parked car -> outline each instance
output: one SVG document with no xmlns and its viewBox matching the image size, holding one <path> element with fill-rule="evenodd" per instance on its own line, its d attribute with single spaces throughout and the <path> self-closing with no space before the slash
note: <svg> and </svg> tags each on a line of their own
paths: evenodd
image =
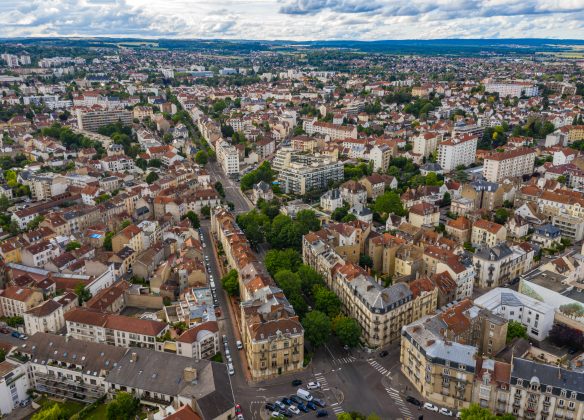
<svg viewBox="0 0 584 420">
<path fill-rule="evenodd" d="M 308 411 L 308 410 L 304 404 L 298 404 L 297 407 L 299 410 L 304 412 L 305 413 L 309 412 Z"/>
<path fill-rule="evenodd" d="M 316 417 L 327 417 L 328 415 L 328 411 L 323 409 L 320 410 L 319 409 L 316 415 Z"/>
<path fill-rule="evenodd" d="M 287 407 L 284 403 L 280 401 L 277 401 L 273 404 L 280 410 L 286 410 L 287 408 Z"/>
<path fill-rule="evenodd" d="M 11 336 L 19 339 L 23 339 L 23 341 L 26 337 L 27 336 L 17 331 L 13 331 L 11 334 Z"/>
<path fill-rule="evenodd" d="M 0 333 L 5 334 L 9 334 L 10 332 L 10 330 L 4 327 L 0 328 Z"/>
<path fill-rule="evenodd" d="M 288 406 L 293 404 L 293 401 L 285 397 L 281 399 L 281 402 Z"/>
<path fill-rule="evenodd" d="M 312 402 L 319 407 L 326 407 L 326 402 L 324 400 L 314 397 L 313 396 Z"/>
<path fill-rule="evenodd" d="M 295 403 L 299 403 L 300 404 L 304 402 L 302 399 L 295 395 L 291 395 L 289 399 Z"/>
<path fill-rule="evenodd" d="M 235 414 L 237 415 L 242 413 L 242 409 L 240 404 L 236 404 L 235 407 Z"/>
<path fill-rule="evenodd" d="M 278 411 L 273 411 L 275 412 L 272 412 L 270 416 L 272 417 L 270 418 L 276 418 L 280 419 L 284 418 L 284 415 L 282 414 Z"/>
<path fill-rule="evenodd" d="M 296 415 L 300 414 L 300 411 L 296 406 L 292 405 L 288 408 L 289 411 Z"/>
<path fill-rule="evenodd" d="M 269 402 L 265 404 L 265 408 L 270 411 L 274 411 L 275 409 L 275 405 L 271 403 L 269 403 Z"/>
<path fill-rule="evenodd" d="M 385 357 L 390 353 L 386 350 L 384 350 L 380 352 L 379 355 L 381 357 Z"/>
<path fill-rule="evenodd" d="M 321 386 L 319 382 L 309 382 L 307 385 L 307 389 L 310 390 L 320 389 Z"/>
<path fill-rule="evenodd" d="M 438 407 L 428 402 L 423 405 L 423 408 L 428 410 L 431 411 L 437 412 L 439 411 Z"/>
<path fill-rule="evenodd" d="M 229 363 L 228 366 L 228 371 L 229 375 L 233 376 L 235 373 L 234 368 L 232 363 Z"/>
<path fill-rule="evenodd" d="M 317 406 L 316 405 L 313 401 L 310 401 L 306 403 L 306 406 L 308 409 L 316 411 L 317 410 Z"/>
<path fill-rule="evenodd" d="M 236 341 L 236 346 L 238 350 L 242 350 L 243 349 L 243 345 L 241 341 L 239 340 Z"/>
<path fill-rule="evenodd" d="M 420 407 L 424 404 L 413 396 L 407 396 L 406 399 L 406 401 L 419 407 Z"/>
<path fill-rule="evenodd" d="M 451 410 L 444 408 L 440 408 L 439 413 L 443 415 L 451 417 L 453 416 L 453 412 Z"/>
<path fill-rule="evenodd" d="M 301 388 L 299 388 L 296 393 L 298 397 L 299 397 L 305 401 L 311 401 L 313 398 L 311 394 L 307 391 Z"/>
<path fill-rule="evenodd" d="M 298 379 L 294 379 L 292 382 L 292 386 L 298 386 L 302 385 L 302 380 Z"/>
</svg>

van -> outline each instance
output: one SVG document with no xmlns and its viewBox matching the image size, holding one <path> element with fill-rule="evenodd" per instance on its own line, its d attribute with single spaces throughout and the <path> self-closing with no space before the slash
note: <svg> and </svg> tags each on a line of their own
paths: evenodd
<svg viewBox="0 0 584 420">
<path fill-rule="evenodd" d="M 228 372 L 230 376 L 231 374 L 231 376 L 235 374 L 234 368 L 232 363 L 229 363 L 228 366 Z"/>
<path fill-rule="evenodd" d="M 313 398 L 311 394 L 307 391 L 301 388 L 300 387 L 297 391 L 297 396 L 302 399 L 306 401 L 312 401 Z"/>
</svg>

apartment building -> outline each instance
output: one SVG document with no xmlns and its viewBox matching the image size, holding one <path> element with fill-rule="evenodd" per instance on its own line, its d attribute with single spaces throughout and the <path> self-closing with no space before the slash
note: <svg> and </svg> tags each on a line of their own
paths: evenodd
<svg viewBox="0 0 584 420">
<path fill-rule="evenodd" d="M 575 141 L 584 140 L 584 125 L 573 125 L 568 128 L 568 144 L 570 144 L 574 142 Z"/>
<path fill-rule="evenodd" d="M 14 409 L 18 408 L 20 403 L 29 399 L 28 391 L 30 387 L 30 381 L 27 372 L 27 364 L 16 363 L 14 360 L 5 360 L 0 363 L 0 415 L 5 416 L 9 416 Z"/>
<path fill-rule="evenodd" d="M 43 302 L 43 295 L 41 291 L 29 287 L 7 286 L 0 294 L 0 305 L 2 316 L 7 317 L 23 316 L 25 312 L 37 306 Z"/>
<path fill-rule="evenodd" d="M 483 219 L 478 219 L 473 225 L 471 233 L 471 243 L 475 246 L 486 245 L 490 247 L 496 246 L 496 245 L 505 241 L 507 236 L 507 229 L 502 225 Z"/>
<path fill-rule="evenodd" d="M 46 301 L 30 309 L 23 314 L 24 323 L 27 334 L 32 335 L 38 332 L 46 332 L 57 333 L 62 330 L 65 326 L 64 314 L 78 305 L 78 297 L 73 293 L 68 293 Z"/>
<path fill-rule="evenodd" d="M 552 419 L 558 419 L 575 420 L 584 418 L 584 383 L 581 372 L 569 370 L 559 367 L 540 363 L 515 357 L 511 362 L 509 400 L 505 412 L 510 413 L 519 419 L 533 419 L 537 420 Z"/>
<path fill-rule="evenodd" d="M 179 355 L 192 358 L 198 360 L 210 358 L 220 351 L 219 344 L 219 329 L 217 321 L 205 321 L 183 332 L 176 340 L 176 353 Z"/>
<path fill-rule="evenodd" d="M 392 150 L 388 145 L 374 145 L 369 152 L 369 158 L 370 162 L 373 162 L 373 171 L 379 171 L 384 172 L 388 169 L 392 154 Z"/>
<path fill-rule="evenodd" d="M 530 97 L 537 96 L 539 91 L 538 86 L 531 82 L 513 82 L 493 81 L 485 83 L 485 91 L 491 93 L 498 93 L 501 98 L 510 97 L 523 97 L 521 96 Z"/>
<path fill-rule="evenodd" d="M 488 310 L 503 317 L 509 321 L 515 321 L 520 323 L 527 328 L 527 334 L 532 338 L 540 342 L 547 337 L 553 325 L 554 321 L 555 312 L 553 307 L 543 302 L 507 288 L 496 288 L 489 291 L 475 300 L 475 305 Z"/>
<path fill-rule="evenodd" d="M 232 145 L 223 140 L 217 141 L 216 149 L 217 161 L 223 170 L 226 175 L 234 175 L 239 174 L 240 170 L 239 153 L 237 149 Z"/>
<path fill-rule="evenodd" d="M 345 126 L 331 123 L 321 122 L 315 119 L 310 121 L 304 121 L 303 128 L 306 133 L 311 136 L 317 134 L 319 134 L 332 140 L 340 140 L 350 138 L 357 139 L 357 127 L 353 125 L 347 125 Z"/>
<path fill-rule="evenodd" d="M 451 172 L 461 165 L 466 166 L 474 162 L 476 158 L 476 154 L 478 137 L 474 136 L 462 136 L 443 141 L 438 144 L 438 155 L 437 162 L 446 173 Z"/>
<path fill-rule="evenodd" d="M 292 306 L 259 261 L 242 231 L 236 223 L 234 215 L 224 209 L 217 209 L 212 215 L 211 223 L 212 229 L 223 248 L 229 265 L 238 272 L 241 303 L 241 333 L 248 365 L 253 378 L 271 378 L 281 374 L 297 372 L 303 369 L 304 349 L 304 330 Z"/>
<path fill-rule="evenodd" d="M 78 108 L 76 111 L 77 124 L 79 129 L 92 132 L 96 132 L 100 127 L 120 121 L 123 125 L 131 125 L 133 121 L 133 112 L 120 109 L 114 110 L 95 110 Z"/>
<path fill-rule="evenodd" d="M 488 182 L 500 182 L 506 179 L 518 177 L 525 175 L 531 175 L 534 170 L 535 160 L 536 154 L 534 149 L 526 148 L 520 148 L 514 150 L 492 154 L 484 158 L 483 167 L 483 175 Z"/>
<path fill-rule="evenodd" d="M 489 288 L 501 286 L 512 281 L 531 269 L 535 252 L 534 248 L 528 242 L 524 242 L 517 245 L 510 246 L 505 243 L 501 243 L 492 247 L 483 247 L 475 252 L 472 256 L 476 273 L 475 286 L 483 288 Z"/>
<path fill-rule="evenodd" d="M 421 155 L 427 158 L 437 149 L 438 145 L 443 139 L 443 135 L 439 133 L 435 132 L 427 132 L 417 136 L 413 138 L 413 152 L 419 155 Z"/>
<path fill-rule="evenodd" d="M 409 209 L 408 219 L 410 224 L 417 227 L 431 227 L 438 226 L 439 222 L 440 214 L 439 208 L 436 206 L 426 202 L 421 202 L 423 203 L 416 204 Z"/>
<path fill-rule="evenodd" d="M 278 181 L 282 190 L 287 193 L 291 193 L 303 195 L 309 191 L 316 190 L 323 190 L 327 189 L 330 183 L 344 180 L 344 168 L 343 163 L 332 159 L 299 152 L 292 149 L 280 149 L 276 154 L 273 163 L 273 169 L 278 172 Z"/>
<path fill-rule="evenodd" d="M 552 225 L 560 230 L 561 233 L 561 237 L 569 239 L 573 242 L 578 242 L 584 239 L 584 220 L 578 217 L 571 216 L 567 214 L 560 214 L 552 216 Z"/>
<path fill-rule="evenodd" d="M 104 313 L 94 310 L 83 308 L 76 308 L 65 314 L 65 321 L 68 335 L 79 340 L 89 341 L 99 343 L 106 343 L 114 346 L 127 347 L 143 347 L 152 349 L 156 349 L 157 338 L 161 338 L 165 334 L 168 329 L 168 325 L 163 322 Z"/>
</svg>

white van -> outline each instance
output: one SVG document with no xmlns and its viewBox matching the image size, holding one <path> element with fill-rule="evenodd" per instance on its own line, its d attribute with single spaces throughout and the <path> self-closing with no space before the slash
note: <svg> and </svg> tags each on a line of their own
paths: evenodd
<svg viewBox="0 0 584 420">
<path fill-rule="evenodd" d="M 308 401 L 312 401 L 313 398 L 311 394 L 307 391 L 301 388 L 300 387 L 297 391 L 297 396 L 302 399 L 308 402 Z"/>
</svg>

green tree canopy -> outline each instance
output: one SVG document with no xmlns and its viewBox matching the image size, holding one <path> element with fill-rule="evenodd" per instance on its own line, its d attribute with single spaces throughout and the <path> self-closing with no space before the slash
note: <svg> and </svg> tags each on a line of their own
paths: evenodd
<svg viewBox="0 0 584 420">
<path fill-rule="evenodd" d="M 72 251 L 81 247 L 81 244 L 77 241 L 71 241 L 66 245 L 65 250 L 68 251 Z"/>
<path fill-rule="evenodd" d="M 355 319 L 340 315 L 333 319 L 333 328 L 335 335 L 340 339 L 341 343 L 350 347 L 356 347 L 359 343 L 360 338 L 361 334 L 361 328 L 359 324 Z"/>
<path fill-rule="evenodd" d="M 231 296 L 239 296 L 239 289 L 238 272 L 232 268 L 221 280 L 222 286 L 227 293 Z"/>
<path fill-rule="evenodd" d="M 335 293 L 324 286 L 320 285 L 316 285 L 313 289 L 313 293 L 315 308 L 316 309 L 327 314 L 331 318 L 333 318 L 339 314 L 341 309 L 341 303 L 339 299 Z"/>
<path fill-rule="evenodd" d="M 399 216 L 405 216 L 407 213 L 404 208 L 398 193 L 394 191 L 387 191 L 376 199 L 373 205 L 372 209 L 381 215 L 386 216 L 393 213 Z"/>
<path fill-rule="evenodd" d="M 65 416 L 63 411 L 57 403 L 43 409 L 32 416 L 31 420 L 62 420 Z"/>
<path fill-rule="evenodd" d="M 107 420 L 125 420 L 133 418 L 139 411 L 140 404 L 138 399 L 126 392 L 118 392 L 113 400 L 107 405 L 106 414 Z"/>
<path fill-rule="evenodd" d="M 207 153 L 203 150 L 201 150 L 197 152 L 195 156 L 195 162 L 202 166 L 206 165 L 208 161 L 208 157 Z"/>
<path fill-rule="evenodd" d="M 516 321 L 510 321 L 508 324 L 506 341 L 509 342 L 515 338 L 518 337 L 527 339 L 528 337 L 527 332 L 527 328 L 523 325 L 520 323 Z"/>
<path fill-rule="evenodd" d="M 473 403 L 468 408 L 464 408 L 460 410 L 462 420 L 513 420 L 516 418 L 510 414 L 505 414 L 501 416 L 497 416 L 492 413 L 486 408 L 482 408 L 479 404 Z"/>
<path fill-rule="evenodd" d="M 194 212 L 192 211 L 190 211 L 186 213 L 185 217 L 191 222 L 191 226 L 195 229 L 197 229 L 200 227 L 200 223 L 198 215 Z"/>
<path fill-rule="evenodd" d="M 254 209 L 249 212 L 241 214 L 237 216 L 237 222 L 244 232 L 248 240 L 253 247 L 257 247 L 261 243 L 265 242 L 266 231 L 269 230 L 270 222 L 269 218 L 267 216 L 256 209 Z"/>
<path fill-rule="evenodd" d="M 282 250 L 273 249 L 268 251 L 265 256 L 264 263 L 269 273 L 274 277 L 279 271 L 284 270 L 297 271 L 302 263 L 302 260 L 299 252 L 294 249 L 287 248 Z"/>
<path fill-rule="evenodd" d="M 150 172 L 147 176 L 146 178 L 146 182 L 149 184 L 151 184 L 155 182 L 155 181 L 159 179 L 159 178 L 158 174 L 154 172 Z"/>
<path fill-rule="evenodd" d="M 303 319 L 302 324 L 305 330 L 305 338 L 316 348 L 321 347 L 330 337 L 332 329 L 331 322 L 328 316 L 320 311 L 316 310 L 308 313 Z"/>
</svg>

